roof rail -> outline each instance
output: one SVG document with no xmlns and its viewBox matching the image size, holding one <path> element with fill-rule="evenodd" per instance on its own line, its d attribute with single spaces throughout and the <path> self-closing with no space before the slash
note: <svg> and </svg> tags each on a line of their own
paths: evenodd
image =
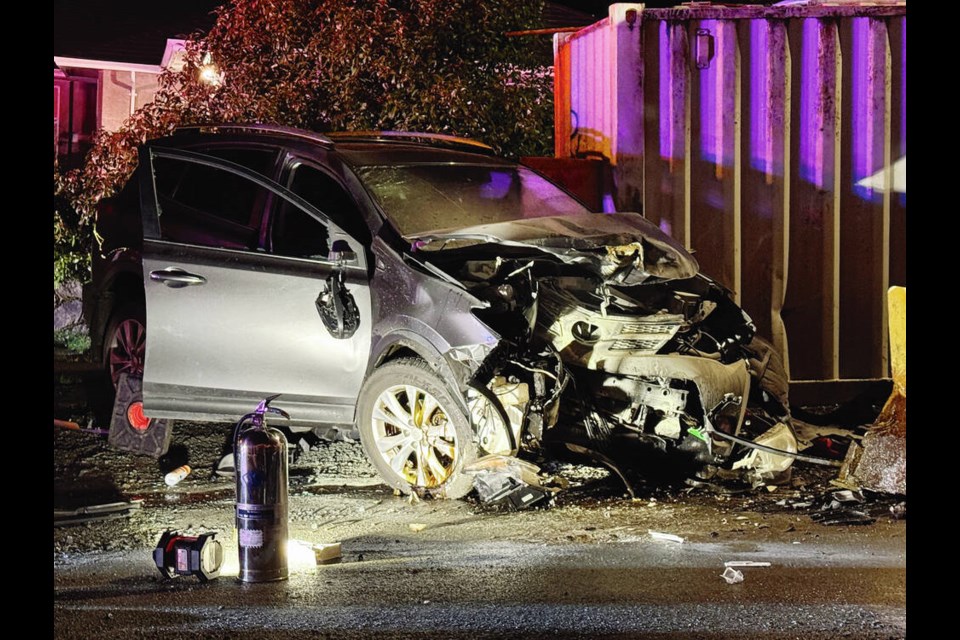
<svg viewBox="0 0 960 640">
<path fill-rule="evenodd" d="M 331 132 L 327 134 L 331 140 L 335 141 L 357 140 L 409 142 L 439 146 L 456 147 L 488 153 L 494 153 L 494 149 L 490 146 L 477 140 L 444 134 L 420 132 L 386 131 L 350 131 L 348 132 Z"/>
<path fill-rule="evenodd" d="M 272 124 L 250 123 L 226 123 L 222 124 L 188 125 L 177 128 L 176 132 L 195 131 L 201 133 L 234 132 L 251 132 L 267 134 L 276 134 L 303 139 L 322 144 L 327 147 L 332 147 L 334 143 L 330 138 L 323 134 L 293 127 Z"/>
</svg>

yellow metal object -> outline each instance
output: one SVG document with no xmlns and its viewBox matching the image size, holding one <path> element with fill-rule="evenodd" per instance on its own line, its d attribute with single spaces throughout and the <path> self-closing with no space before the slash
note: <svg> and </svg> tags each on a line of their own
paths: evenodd
<svg viewBox="0 0 960 640">
<path fill-rule="evenodd" d="M 906 287 L 890 287 L 888 291 L 888 307 L 891 369 L 893 381 L 893 389 L 883 409 L 871 428 L 873 432 L 904 436 L 906 423 Z"/>
<path fill-rule="evenodd" d="M 888 306 L 890 345 L 890 362 L 895 389 L 906 395 L 906 287 L 891 287 L 888 291 Z"/>
</svg>

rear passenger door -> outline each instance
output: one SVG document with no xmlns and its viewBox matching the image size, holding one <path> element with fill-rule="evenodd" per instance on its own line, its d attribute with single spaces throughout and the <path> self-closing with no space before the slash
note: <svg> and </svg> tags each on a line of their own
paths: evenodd
<svg viewBox="0 0 960 640">
<path fill-rule="evenodd" d="M 364 247 L 315 207 L 263 175 L 270 171 L 256 169 L 255 157 L 226 159 L 230 153 L 216 152 L 218 156 L 149 146 L 141 152 L 141 162 L 150 164 L 142 185 L 144 233 L 143 263 L 147 310 L 147 346 L 144 375 L 144 409 L 152 417 L 234 421 L 268 394 L 283 393 L 282 404 L 297 423 L 352 423 L 356 398 L 367 363 L 370 340 L 370 300 Z M 361 318 L 357 331 L 348 337 L 334 337 L 321 318 L 316 299 L 327 289 L 330 276 L 340 271 Z M 337 264 L 328 258 L 336 240 L 346 243 L 337 245 L 350 262 Z M 267 216 L 267 211 L 282 212 L 282 216 Z"/>
</svg>

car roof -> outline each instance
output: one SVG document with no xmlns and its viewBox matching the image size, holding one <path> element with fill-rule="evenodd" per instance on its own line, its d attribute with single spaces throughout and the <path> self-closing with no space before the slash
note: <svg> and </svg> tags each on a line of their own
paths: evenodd
<svg viewBox="0 0 960 640">
<path fill-rule="evenodd" d="M 229 123 L 212 125 L 193 125 L 179 128 L 171 135 L 150 142 L 159 146 L 178 146 L 187 141 L 191 142 L 216 136 L 224 141 L 268 142 L 309 154 L 310 150 L 318 147 L 338 153 L 349 165 L 358 166 L 425 164 L 491 164 L 509 166 L 515 164 L 494 155 L 492 148 L 476 140 L 440 134 L 415 132 L 376 131 L 321 133 L 278 125 Z"/>
</svg>

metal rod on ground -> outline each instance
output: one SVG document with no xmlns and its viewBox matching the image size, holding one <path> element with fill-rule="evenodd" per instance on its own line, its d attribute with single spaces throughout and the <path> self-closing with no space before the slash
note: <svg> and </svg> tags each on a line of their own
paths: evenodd
<svg viewBox="0 0 960 640">
<path fill-rule="evenodd" d="M 70 430 L 77 431 L 99 435 L 108 435 L 109 431 L 104 429 L 88 428 L 83 428 L 77 422 L 54 419 L 54 427 L 58 427 Z"/>
<path fill-rule="evenodd" d="M 831 460 L 787 451 L 752 442 L 717 430 L 711 430 L 711 434 L 737 443 L 747 447 L 757 449 L 778 455 L 792 457 L 797 460 L 827 466 L 841 467 L 844 462 L 837 460 Z"/>
</svg>

